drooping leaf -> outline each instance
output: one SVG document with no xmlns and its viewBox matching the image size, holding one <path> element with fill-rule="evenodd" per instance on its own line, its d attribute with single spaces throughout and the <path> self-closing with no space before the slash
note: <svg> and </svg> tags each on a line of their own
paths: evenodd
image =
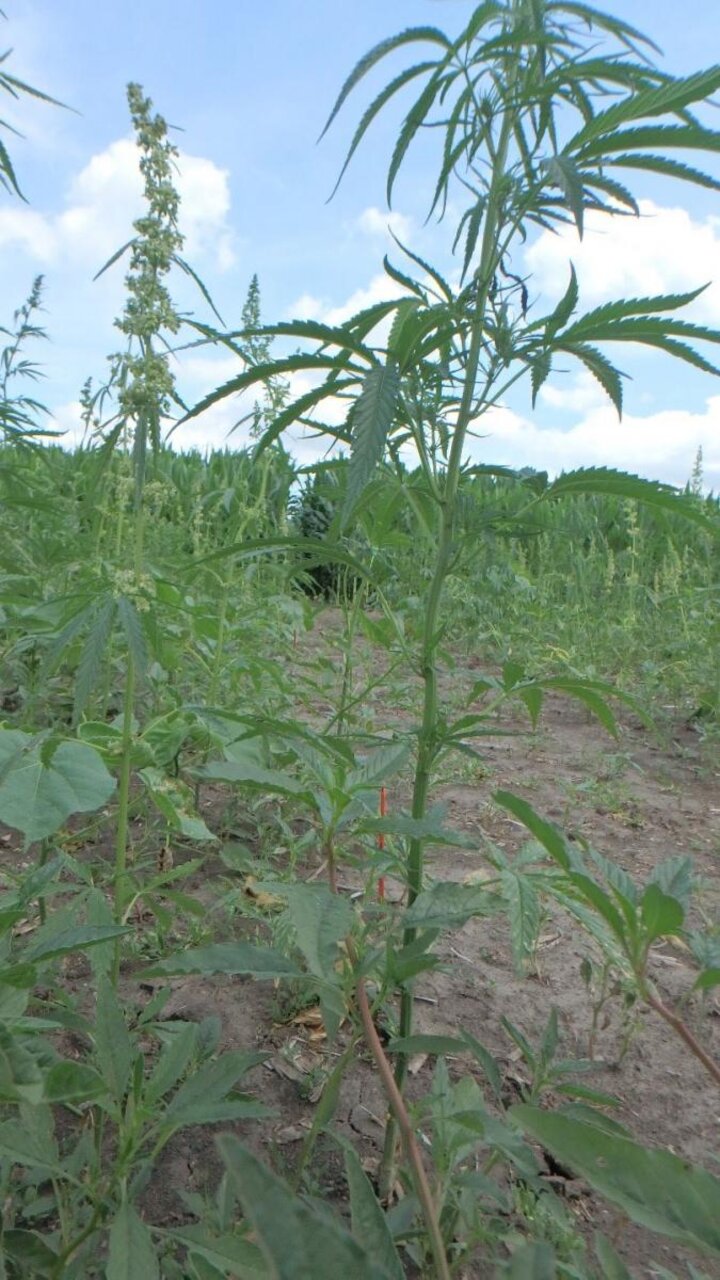
<svg viewBox="0 0 720 1280">
<path fill-rule="evenodd" d="M 250 761 L 232 759 L 226 760 L 212 761 L 196 770 L 197 776 L 203 779 L 239 783 L 266 792 L 298 796 L 306 793 L 306 787 L 289 773 L 261 767 Z"/>
<path fill-rule="evenodd" d="M 540 817 L 528 802 L 509 792 L 499 790 L 494 793 L 493 800 L 514 814 L 559 864 L 565 870 L 569 869 L 571 861 L 571 852 L 567 840 L 558 828 Z"/>
<path fill-rule="evenodd" d="M 646 888 L 641 899 L 641 911 L 643 923 L 650 941 L 675 934 L 681 929 L 684 919 L 684 911 L 680 901 L 664 893 L 657 883 L 651 883 Z"/>
<path fill-rule="evenodd" d="M 171 778 L 160 769 L 147 768 L 139 773 L 154 803 L 168 823 L 170 828 L 180 832 L 188 838 L 197 841 L 214 841 L 218 838 L 209 829 L 195 810 L 191 788 L 180 779 Z"/>
<path fill-rule="evenodd" d="M 720 1256 L 720 1179 L 663 1149 L 646 1149 L 630 1139 L 570 1116 L 525 1105 L 516 1105 L 510 1111 L 515 1122 L 551 1152 L 555 1158 L 584 1178 L 591 1186 L 623 1209 L 633 1221 L 685 1244 Z"/>
<path fill-rule="evenodd" d="M 202 1065 L 182 1084 L 169 1103 L 165 1112 L 164 1124 L 173 1128 L 210 1123 L 226 1119 L 262 1118 L 271 1114 L 265 1106 L 251 1098 L 245 1097 L 235 1098 L 230 1096 L 237 1083 L 253 1067 L 266 1060 L 267 1055 L 260 1052 L 231 1051 L 223 1054 L 215 1060 Z"/>
<path fill-rule="evenodd" d="M 403 922 L 406 927 L 436 929 L 459 927 L 475 916 L 488 916 L 497 912 L 502 907 L 502 899 L 483 885 L 452 882 L 437 882 L 430 888 L 422 892 L 404 914 Z"/>
<path fill-rule="evenodd" d="M 36 1057 L 23 1043 L 21 1038 L 10 1031 L 4 1026 L 0 1025 L 0 1101 L 17 1103 L 23 1101 L 38 1103 L 42 1100 L 43 1086 L 43 1076 Z"/>
<path fill-rule="evenodd" d="M 390 1280 L 402 1280 L 405 1274 L 385 1215 L 377 1199 L 367 1176 L 354 1149 L 348 1141 L 344 1140 L 342 1146 L 345 1159 L 345 1168 L 350 1197 L 352 1233 L 355 1239 L 365 1250 L 370 1264 L 376 1266 L 380 1272 Z"/>
<path fill-rule="evenodd" d="M 525 972 L 536 951 L 541 917 L 540 904 L 537 892 L 530 878 L 512 869 L 505 869 L 500 872 L 500 888 L 507 904 L 510 927 L 510 934 L 515 966 L 519 973 Z"/>
<path fill-rule="evenodd" d="M 661 482 L 648 480 L 632 474 L 608 468 L 580 468 L 570 472 L 563 473 L 547 487 L 542 498 L 553 499 L 566 494 L 591 493 L 612 495 L 625 499 L 637 501 L 700 524 L 710 532 L 715 528 L 713 523 L 687 496 L 671 486 Z"/>
<path fill-rule="evenodd" d="M 348 468 L 347 487 L 343 510 L 343 523 L 347 523 L 359 497 L 372 476 L 384 453 L 387 437 L 394 417 L 400 386 L 400 377 L 397 363 L 393 358 L 389 358 L 384 366 L 373 366 L 365 376 L 361 392 L 351 411 L 352 438 L 350 463 Z"/>
<path fill-rule="evenodd" d="M 89 924 L 42 933 L 23 953 L 23 960 L 29 963 L 37 964 L 61 956 L 101 946 L 132 932 L 131 927 L 112 924 L 104 925 Z"/>
<path fill-rule="evenodd" d="M 98 1067 L 117 1108 L 122 1106 L 128 1086 L 134 1058 L 133 1046 L 117 996 L 109 979 L 101 976 L 98 984 L 94 1030 L 95 1050 Z"/>
<path fill-rule="evenodd" d="M 145 972 L 148 977 L 182 974 L 221 974 L 250 976 L 261 979 L 297 978 L 302 976 L 302 970 L 293 962 L 279 952 L 268 948 L 255 947 L 247 942 L 213 944 L 206 947 L 190 949 L 161 961 Z"/>
<path fill-rule="evenodd" d="M 556 155 L 547 164 L 547 170 L 551 179 L 562 191 L 575 221 L 580 239 L 583 237 L 585 200 L 583 177 L 570 155 Z"/>
<path fill-rule="evenodd" d="M 375 45 L 368 53 L 361 58 L 345 81 L 321 134 L 321 139 L 330 127 L 349 95 L 374 66 L 389 54 L 405 45 L 423 42 L 438 44 L 445 50 L 448 46 L 448 39 L 441 30 L 427 25 L 408 29 Z"/>
<path fill-rule="evenodd" d="M 253 1225 L 276 1280 L 368 1280 L 394 1280 L 394 1275 L 377 1266 L 358 1242 L 330 1217 L 307 1205 L 289 1189 L 234 1137 L 227 1135 L 218 1139 L 218 1146 L 244 1212 Z"/>
</svg>

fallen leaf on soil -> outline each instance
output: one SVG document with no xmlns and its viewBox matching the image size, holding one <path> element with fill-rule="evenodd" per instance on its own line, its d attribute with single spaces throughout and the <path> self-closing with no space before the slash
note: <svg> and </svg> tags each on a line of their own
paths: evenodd
<svg viewBox="0 0 720 1280">
<path fill-rule="evenodd" d="M 488 868 L 479 868 L 466 875 L 463 879 L 462 883 L 468 885 L 487 882 L 497 878 L 497 873 L 494 869 Z"/>
<path fill-rule="evenodd" d="M 302 1121 L 296 1124 L 289 1124 L 280 1129 L 274 1136 L 274 1141 L 280 1145 L 285 1145 L 304 1140 L 310 1127 L 310 1122 Z"/>
<path fill-rule="evenodd" d="M 291 1019 L 292 1024 L 302 1026 L 308 1028 L 323 1028 L 322 1014 L 319 1006 L 314 1006 L 301 1011 Z"/>
<path fill-rule="evenodd" d="M 18 936 L 24 936 L 36 930 L 39 922 L 38 920 L 31 920 L 26 918 L 18 921 L 14 927 L 14 933 Z"/>
<path fill-rule="evenodd" d="M 558 932 L 553 934 L 548 934 L 541 936 L 538 940 L 538 946 L 542 946 L 551 947 L 557 945 L 562 939 L 562 935 Z"/>
<path fill-rule="evenodd" d="M 272 894 L 257 888 L 257 878 L 249 875 L 244 882 L 244 892 L 248 896 L 262 909 L 271 910 L 281 910 L 285 908 L 285 904 L 283 900 Z"/>
</svg>

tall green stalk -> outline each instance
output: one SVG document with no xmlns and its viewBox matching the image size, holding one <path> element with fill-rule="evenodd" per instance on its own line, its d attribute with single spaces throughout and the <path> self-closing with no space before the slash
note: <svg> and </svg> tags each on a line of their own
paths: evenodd
<svg viewBox="0 0 720 1280">
<path fill-rule="evenodd" d="M 393 97 L 412 86 L 416 95 L 398 133 L 388 172 L 388 203 L 411 144 L 422 133 L 441 138 L 440 163 L 429 212 L 443 216 L 457 205 L 457 192 L 471 198 L 459 221 L 453 247 L 463 253 L 460 287 L 452 287 L 435 268 L 407 249 L 413 278 L 386 260 L 386 271 L 404 295 L 334 327 L 300 320 L 262 331 L 314 345 L 304 353 L 247 370 L 196 405 L 191 416 L 270 377 L 304 370 L 325 380 L 287 406 L 258 443 L 261 449 L 272 444 L 285 425 L 315 417 L 325 401 L 353 400 L 337 441 L 350 446 L 346 500 L 340 523 L 346 528 L 368 506 L 366 492 L 388 452 L 395 463 L 409 441 L 414 441 L 426 484 L 423 495 L 438 511 L 437 539 L 419 650 L 423 694 L 411 812 L 417 823 L 426 817 L 432 774 L 440 752 L 463 743 L 445 727 L 439 703 L 438 659 L 444 591 L 448 575 L 473 550 L 458 515 L 468 439 L 474 423 L 495 406 L 522 377 L 530 383 L 533 403 L 556 363 L 565 367 L 570 359 L 591 372 L 621 415 L 624 376 L 604 352 L 606 343 L 640 343 L 717 375 L 718 369 L 695 346 L 720 343 L 720 332 L 676 316 L 698 292 L 618 301 L 578 314 L 580 288 L 570 261 L 565 296 L 538 320 L 531 315 L 530 291 L 513 254 L 531 232 L 574 225 L 581 239 L 588 215 L 639 215 L 639 201 L 624 184 L 633 169 L 720 189 L 716 178 L 684 163 L 689 150 L 716 154 L 720 133 L 699 123 L 691 109 L 720 89 L 720 67 L 683 79 L 654 66 L 655 45 L 629 24 L 575 0 L 495 0 L 477 5 L 461 35 L 452 39 L 436 27 L 414 27 L 380 43 L 359 61 L 341 89 L 326 129 L 363 79 L 386 57 L 422 45 L 420 58 L 385 85 L 363 113 L 350 145 L 343 171 L 372 123 Z M 605 491 L 652 502 L 659 487 L 618 472 L 579 470 L 553 483 L 500 469 L 505 476 L 530 489 L 527 506 L 569 493 Z M 404 869 L 410 907 L 423 889 L 424 842 L 419 834 L 409 842 Z M 412 1033 L 414 997 L 410 981 L 400 992 L 400 1036 Z M 413 393 L 418 384 L 436 390 L 443 409 L 435 421 Z M 396 1140 L 395 1122 L 389 1121 L 384 1163 L 385 1189 L 392 1185 Z M 405 1055 L 400 1054 L 393 1084 L 402 1097 L 406 1079 Z M 426 531 L 432 526 L 427 505 L 410 502 Z M 372 337 L 373 327 L 391 318 L 387 338 Z M 412 944 L 417 930 L 408 925 L 402 941 Z"/>
<path fill-rule="evenodd" d="M 468 429 L 472 419 L 481 356 L 486 304 L 498 261 L 498 193 L 504 180 L 508 145 L 513 125 L 512 108 L 508 108 L 503 120 L 491 179 L 480 263 L 475 276 L 478 292 L 460 404 L 453 434 L 441 504 L 441 522 L 434 570 L 427 598 L 421 650 L 421 673 L 424 687 L 423 714 L 419 736 L 413 789 L 412 816 L 419 821 L 425 818 L 434 762 L 437 755 L 440 719 L 438 692 L 438 674 L 439 620 L 444 588 L 453 560 L 458 490 Z M 412 839 L 409 844 L 407 863 L 407 894 L 410 907 L 422 891 L 424 871 L 424 844 L 422 839 Z M 386 1131 L 382 1181 L 384 1194 L 389 1193 L 395 1181 L 394 1168 L 397 1133 L 396 1123 L 391 1113 Z M 408 981 L 401 990 L 399 1035 L 406 1038 L 412 1034 L 414 1011 L 414 987 Z M 395 1082 L 402 1096 L 407 1079 L 408 1063 L 407 1055 L 399 1054 L 395 1071 Z M 409 927 L 404 930 L 403 945 L 408 946 L 416 939 L 416 928 Z"/>
<path fill-rule="evenodd" d="M 132 777 L 135 698 L 143 664 L 141 601 L 146 588 L 144 566 L 145 509 L 144 498 L 148 450 L 160 448 L 160 425 L 174 398 L 174 381 L 166 355 L 156 352 L 153 341 L 165 332 L 176 333 L 180 323 L 164 281 L 183 242 L 177 227 L 179 198 L 173 184 L 172 162 L 177 150 L 167 141 L 167 127 L 162 117 L 151 115 L 151 104 L 137 84 L 128 86 L 128 100 L 140 154 L 140 168 L 145 180 L 146 213 L 134 223 L 136 235 L 130 246 L 131 260 L 126 280 L 127 303 L 117 326 L 128 338 L 127 350 L 113 357 L 111 383 L 118 393 L 118 415 L 105 444 L 108 451 L 128 440 L 132 448 L 133 493 L 132 518 L 130 526 L 132 570 L 121 591 L 122 618 L 127 640 L 118 808 L 115 850 L 115 916 L 119 923 L 125 910 L 130 800 Z M 112 977 L 117 981 L 121 954 L 116 943 Z M 122 538 L 124 528 L 119 520 L 118 539 Z"/>
</svg>

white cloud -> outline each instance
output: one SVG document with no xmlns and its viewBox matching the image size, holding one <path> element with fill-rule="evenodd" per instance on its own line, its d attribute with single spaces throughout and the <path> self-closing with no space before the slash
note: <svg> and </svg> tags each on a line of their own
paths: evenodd
<svg viewBox="0 0 720 1280">
<path fill-rule="evenodd" d="M 374 237 L 389 237 L 391 231 L 400 241 L 407 242 L 411 235 L 413 223 L 411 218 L 397 211 L 384 211 L 374 206 L 365 209 L 356 222 L 356 226 L 364 233 Z"/>
<path fill-rule="evenodd" d="M 584 238 L 580 242 L 574 227 L 566 226 L 557 233 L 544 232 L 526 251 L 526 263 L 533 276 L 531 284 L 553 299 L 561 296 L 568 285 L 570 259 L 574 264 L 579 278 L 581 302 L 593 305 L 604 300 L 691 290 L 710 282 L 710 286 L 693 307 L 693 318 L 720 323 L 720 219 L 712 216 L 697 222 L 685 209 L 660 207 L 648 199 L 640 202 L 641 217 L 612 217 L 590 212 Z"/>
<path fill-rule="evenodd" d="M 4 246 L 19 248 L 44 266 L 56 261 L 58 249 L 58 239 L 51 221 L 43 215 L 26 207 L 0 208 L 0 251 Z"/>
<path fill-rule="evenodd" d="M 559 384 L 547 383 L 540 390 L 539 399 L 550 407 L 567 411 L 581 412 L 607 405 L 607 397 L 597 380 L 589 371 L 583 370 L 568 382 Z M 556 379 L 560 375 L 555 374 Z"/>
<path fill-rule="evenodd" d="M 342 304 L 334 305 L 330 300 L 307 293 L 301 296 L 288 310 L 287 314 L 293 318 L 320 320 L 329 325 L 341 324 L 358 312 L 376 304 L 396 298 L 402 294 L 402 288 L 383 272 L 375 275 L 367 286 L 355 290 Z"/>
<path fill-rule="evenodd" d="M 589 409 L 582 418 L 567 430 L 544 427 L 505 408 L 498 408 L 482 419 L 479 429 L 486 438 L 471 447 L 476 458 L 519 467 L 528 466 L 553 473 L 578 467 L 609 466 L 679 485 L 688 481 L 699 445 L 703 447 L 705 480 L 708 486 L 720 491 L 720 395 L 707 399 L 704 411 L 695 413 L 684 410 L 667 410 L 644 416 L 626 414 L 621 422 L 611 405 Z"/>
<path fill-rule="evenodd" d="M 323 300 L 309 293 L 304 293 L 286 310 L 286 315 L 289 319 L 320 320 L 327 305 Z"/>
<path fill-rule="evenodd" d="M 0 249 L 19 246 L 43 265 L 62 262 L 67 258 L 97 268 L 132 235 L 132 223 L 142 210 L 142 181 L 138 165 L 138 149 L 131 139 L 119 139 L 93 157 L 71 182 L 65 209 L 58 214 L 15 208 L 0 211 Z M 181 153 L 178 159 L 177 186 L 181 199 L 180 228 L 186 238 L 184 252 L 189 258 L 200 257 L 212 262 L 222 272 L 235 262 L 231 231 L 227 221 L 230 208 L 228 173 L 206 158 Z"/>
<path fill-rule="evenodd" d="M 176 371 L 183 381 L 189 381 L 194 395 L 200 396 L 242 374 L 245 365 L 241 358 L 229 352 L 223 356 L 181 354 Z"/>
</svg>

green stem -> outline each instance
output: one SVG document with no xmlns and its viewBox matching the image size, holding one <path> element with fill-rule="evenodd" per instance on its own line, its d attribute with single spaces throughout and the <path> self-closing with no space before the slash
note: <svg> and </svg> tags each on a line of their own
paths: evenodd
<svg viewBox="0 0 720 1280">
<path fill-rule="evenodd" d="M 41 844 L 38 862 L 38 866 L 42 867 L 46 864 L 50 847 L 48 839 L 42 839 Z M 38 902 L 40 923 L 43 924 L 46 922 L 46 905 L 44 897 L 40 896 Z"/>
<path fill-rule="evenodd" d="M 122 753 L 119 778 L 118 805 L 115 857 L 115 917 L 117 924 L 122 922 L 126 889 L 126 877 L 129 818 L 130 787 L 132 770 L 133 720 L 135 685 L 135 666 L 132 653 L 128 651 L 127 668 L 123 712 Z M 115 941 L 115 951 L 113 969 L 113 980 L 116 985 L 119 975 L 120 953 L 120 939 Z"/>
<path fill-rule="evenodd" d="M 684 1043 L 689 1050 L 703 1066 L 716 1084 L 720 1085 L 720 1065 L 711 1057 L 697 1040 L 688 1026 L 673 1010 L 666 1006 L 649 985 L 645 985 L 643 992 L 644 999 L 653 1010 L 659 1014 Z"/>
<path fill-rule="evenodd" d="M 103 1206 L 97 1206 L 94 1211 L 87 1226 L 71 1243 L 62 1253 L 53 1269 L 53 1275 L 57 1276 L 59 1280 L 64 1274 L 66 1265 L 84 1242 L 93 1234 L 97 1227 L 99 1222 L 104 1215 L 104 1210 Z"/>
<path fill-rule="evenodd" d="M 440 611 L 445 583 L 454 555 L 457 498 L 467 432 L 476 409 L 475 394 L 483 347 L 486 308 L 498 260 L 501 207 L 500 189 L 503 181 L 513 122 L 512 108 L 508 107 L 502 122 L 489 193 L 479 266 L 475 275 L 477 296 L 463 383 L 463 390 L 453 435 L 441 504 L 441 525 L 435 566 L 427 600 L 421 651 L 421 673 L 424 686 L 423 709 L 413 790 L 412 817 L 418 821 L 425 817 L 432 769 L 437 754 L 440 724 L 437 657 Z M 406 872 L 408 906 L 412 904 L 422 890 L 424 867 L 424 847 L 421 839 L 412 839 L 409 844 Z M 387 1194 L 394 1183 L 397 1139 L 397 1124 L 390 1118 L 387 1127 L 380 1182 L 382 1194 Z M 401 991 L 399 1035 L 404 1038 L 412 1034 L 414 995 L 412 985 L 407 982 Z M 394 1077 L 399 1096 L 403 1097 L 407 1078 L 407 1056 L 399 1054 Z M 415 928 L 405 928 L 403 942 L 409 946 L 417 936 Z"/>
<path fill-rule="evenodd" d="M 209 705 L 214 706 L 217 698 L 224 651 L 224 646 L 229 590 L 229 583 L 225 582 L 223 590 L 218 618 L 218 629 L 216 645 L 212 668 L 212 672 L 208 696 Z"/>
</svg>

